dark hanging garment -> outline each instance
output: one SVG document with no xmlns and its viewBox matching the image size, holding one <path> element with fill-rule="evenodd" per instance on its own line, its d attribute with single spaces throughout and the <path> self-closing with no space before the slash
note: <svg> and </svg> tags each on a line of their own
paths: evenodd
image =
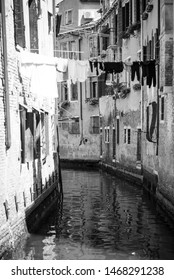
<svg viewBox="0 0 174 280">
<path fill-rule="evenodd" d="M 100 97 L 105 95 L 105 73 L 102 73 L 102 74 L 98 76 L 98 96 L 100 99 Z"/>
<path fill-rule="evenodd" d="M 152 142 L 152 139 L 150 138 L 149 131 L 149 105 L 146 109 L 146 139 L 150 142 Z"/>
<path fill-rule="evenodd" d="M 152 117 L 150 129 L 149 135 L 151 140 L 152 139 L 154 131 L 155 131 L 155 127 L 157 118 L 157 103 L 156 102 L 152 102 Z"/>
<path fill-rule="evenodd" d="M 93 71 L 93 65 L 92 61 L 89 61 L 90 69 L 92 73 Z"/>
<path fill-rule="evenodd" d="M 120 73 L 123 71 L 124 65 L 123 67 L 123 62 L 104 62 L 105 79 L 106 81 L 107 75 L 109 73 L 113 74 Z"/>
<path fill-rule="evenodd" d="M 150 62 L 140 62 L 140 65 L 142 69 L 142 80 L 141 83 L 143 87 L 144 85 L 144 78 L 147 77 L 148 69 L 148 63 Z"/>
<path fill-rule="evenodd" d="M 98 66 L 98 62 L 96 60 L 94 63 L 94 66 L 96 70 L 96 75 L 98 76 L 99 75 Z"/>
<path fill-rule="evenodd" d="M 56 36 L 57 38 L 60 31 L 61 19 L 61 15 L 58 15 L 57 13 L 56 20 Z"/>
<path fill-rule="evenodd" d="M 103 62 L 99 62 L 99 66 L 100 70 L 102 70 L 103 72 L 104 68 Z"/>
<path fill-rule="evenodd" d="M 135 77 L 135 72 L 137 76 L 137 80 L 140 81 L 140 65 L 138 61 L 137 62 L 133 62 L 133 64 L 131 66 L 131 80 L 134 81 Z"/>
<path fill-rule="evenodd" d="M 149 87 L 150 88 L 152 84 L 152 79 L 153 81 L 153 85 L 155 88 L 156 84 L 156 73 L 155 60 L 151 61 L 150 61 L 148 65 L 147 72 L 148 70 L 147 77 L 147 84 Z"/>
</svg>

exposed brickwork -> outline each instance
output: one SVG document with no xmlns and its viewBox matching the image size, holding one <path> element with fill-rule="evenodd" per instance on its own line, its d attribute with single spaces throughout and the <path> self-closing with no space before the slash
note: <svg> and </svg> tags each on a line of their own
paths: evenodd
<svg viewBox="0 0 174 280">
<path fill-rule="evenodd" d="M 38 182 L 38 195 L 41 191 L 41 188 L 45 188 L 45 182 L 51 178 L 53 172 L 58 169 L 58 166 L 56 157 L 53 153 L 57 147 L 57 139 L 54 140 L 54 148 L 52 144 L 49 145 L 49 152 L 44 163 L 41 160 L 39 164 L 37 158 L 34 165 L 32 160 L 21 164 L 20 112 L 19 101 L 24 103 L 25 101 L 32 106 L 40 105 L 47 109 L 49 113 L 48 117 L 49 127 L 49 135 L 50 143 L 53 138 L 56 138 L 54 129 L 54 125 L 52 125 L 51 116 L 55 111 L 55 101 L 50 101 L 46 100 L 45 106 L 43 101 L 39 103 L 37 99 L 30 95 L 27 79 L 21 79 L 19 71 L 17 55 L 14 39 L 14 33 L 13 10 L 8 0 L 7 2 L 6 13 L 7 41 L 7 49 L 9 88 L 10 110 L 11 143 L 11 147 L 7 150 L 5 145 L 6 127 L 5 119 L 6 115 L 4 87 L 4 74 L 2 49 L 0 52 L 1 57 L 0 64 L 0 146 L 0 228 L 0 257 L 6 249 L 15 247 L 21 236 L 26 235 L 27 233 L 25 217 L 25 212 L 33 203 L 33 199 L 37 194 L 33 194 L 36 182 Z"/>
</svg>

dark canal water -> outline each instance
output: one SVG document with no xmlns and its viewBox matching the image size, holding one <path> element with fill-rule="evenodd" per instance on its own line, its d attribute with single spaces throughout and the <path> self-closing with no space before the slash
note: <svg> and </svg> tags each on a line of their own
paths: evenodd
<svg viewBox="0 0 174 280">
<path fill-rule="evenodd" d="M 120 180 L 108 174 L 95 171 L 62 170 L 64 193 L 64 197 L 62 207 L 57 206 L 37 233 L 30 236 L 26 243 L 24 250 L 24 257 L 27 259 L 43 259 L 47 260 L 80 259 L 144 259 L 174 259 L 174 224 L 166 220 L 165 216 L 148 196 L 142 188 Z"/>
</svg>

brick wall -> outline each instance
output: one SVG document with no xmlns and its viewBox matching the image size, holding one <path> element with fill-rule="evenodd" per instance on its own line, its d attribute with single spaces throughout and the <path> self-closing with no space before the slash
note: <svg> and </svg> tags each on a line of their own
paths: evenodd
<svg viewBox="0 0 174 280">
<path fill-rule="evenodd" d="M 6 125 L 5 122 L 5 105 L 3 79 L 3 62 L 1 54 L 0 69 L 0 150 L 0 230 L 0 255 L 4 252 L 6 248 L 14 248 L 22 235 L 26 235 L 27 231 L 25 221 L 25 210 L 29 208 L 33 203 L 32 193 L 34 189 L 35 181 L 39 182 L 43 181 L 43 188 L 46 179 L 48 181 L 53 172 L 58 168 L 53 154 L 56 144 L 53 150 L 53 146 L 50 139 L 49 153 L 44 164 L 35 160 L 36 169 L 32 168 L 34 167 L 33 161 L 29 161 L 25 163 L 21 163 L 20 120 L 19 101 L 29 99 L 30 103 L 36 106 L 38 101 L 34 100 L 33 96 L 29 95 L 27 84 L 23 84 L 19 73 L 16 48 L 15 50 L 14 35 L 13 12 L 10 3 L 6 10 L 7 38 L 7 49 L 8 65 L 9 87 L 10 111 L 11 122 L 10 120 L 11 132 L 11 146 L 7 151 L 5 144 Z M 51 116 L 55 111 L 55 103 L 53 99 L 50 103 L 46 103 L 49 109 L 49 138 L 52 139 L 55 137 L 55 133 L 54 126 L 52 126 Z"/>
</svg>

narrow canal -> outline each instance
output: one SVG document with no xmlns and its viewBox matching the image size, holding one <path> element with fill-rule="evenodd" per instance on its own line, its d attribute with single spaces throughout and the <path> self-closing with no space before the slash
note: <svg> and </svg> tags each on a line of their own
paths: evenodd
<svg viewBox="0 0 174 280">
<path fill-rule="evenodd" d="M 62 174 L 64 191 L 64 199 L 62 205 L 57 205 L 57 208 L 50 215 L 46 221 L 40 228 L 37 234 L 32 234 L 26 243 L 24 250 L 25 259 L 45 259 L 49 260 L 54 259 L 76 259 L 117 259 L 174 259 L 174 224 L 168 221 L 165 216 L 149 197 L 147 193 L 142 188 L 121 180 L 115 178 L 108 174 L 96 171 L 63 170 Z"/>
</svg>

